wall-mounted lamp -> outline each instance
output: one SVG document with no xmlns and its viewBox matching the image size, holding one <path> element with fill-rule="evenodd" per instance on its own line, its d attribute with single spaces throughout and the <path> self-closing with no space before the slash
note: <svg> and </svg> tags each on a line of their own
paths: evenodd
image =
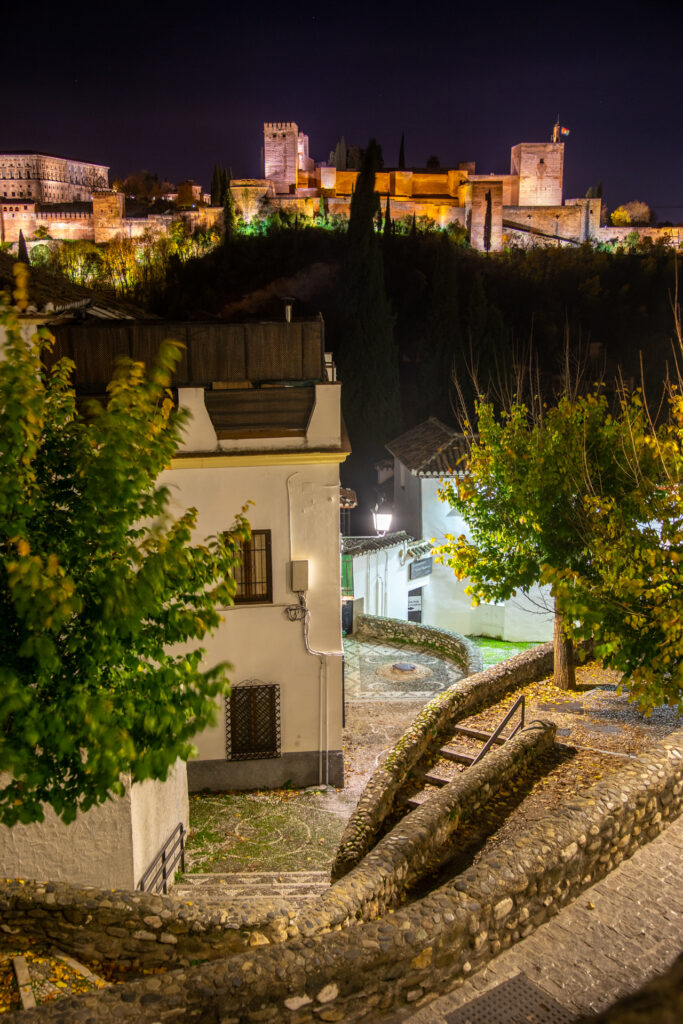
<svg viewBox="0 0 683 1024">
<path fill-rule="evenodd" d="M 393 514 L 390 507 L 385 505 L 376 505 L 372 512 L 374 528 L 378 536 L 384 536 L 390 530 Z"/>
</svg>

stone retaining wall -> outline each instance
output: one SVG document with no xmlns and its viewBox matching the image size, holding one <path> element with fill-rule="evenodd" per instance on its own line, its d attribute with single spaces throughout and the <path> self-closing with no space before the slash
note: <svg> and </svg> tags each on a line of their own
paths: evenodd
<svg viewBox="0 0 683 1024">
<path fill-rule="evenodd" d="M 446 630 L 398 619 L 367 615 L 360 615 L 355 619 L 353 639 L 363 640 L 370 639 L 400 645 L 420 647 L 431 651 L 448 660 L 455 662 L 468 675 L 482 671 L 482 658 L 480 649 L 471 641 L 462 635 Z"/>
<path fill-rule="evenodd" d="M 189 965 L 195 959 L 213 960 L 260 945 L 279 944 L 297 936 L 309 936 L 375 917 L 399 903 L 407 887 L 416 883 L 443 860 L 450 835 L 554 740 L 555 726 L 536 722 L 436 794 L 425 805 L 410 814 L 349 874 L 300 913 L 284 899 L 260 897 L 230 908 L 199 899 L 190 902 L 150 894 L 71 887 L 63 884 L 9 881 L 0 887 L 0 944 L 29 948 L 31 942 L 41 945 L 58 945 L 91 964 L 110 962 L 138 970 Z"/>
<path fill-rule="evenodd" d="M 439 749 L 452 735 L 453 728 L 458 722 L 495 703 L 518 686 L 545 678 L 553 672 L 553 645 L 545 644 L 527 651 L 453 685 L 426 704 L 409 728 L 389 752 L 366 784 L 358 804 L 345 829 L 332 870 L 332 879 L 340 878 L 361 860 L 381 833 L 384 822 L 391 813 L 397 793 L 405 783 L 409 773 L 432 752 L 431 764 L 437 759 Z"/>
<path fill-rule="evenodd" d="M 412 1004 L 418 1006 L 432 995 L 455 987 L 499 952 L 557 913 L 559 909 L 657 834 L 681 811 L 683 783 L 683 730 L 564 806 L 561 818 L 548 817 L 526 829 L 504 847 L 497 847 L 470 869 L 418 901 L 380 919 L 309 938 L 294 939 L 282 947 L 265 946 L 212 963 L 110 988 L 97 995 L 71 997 L 32 1011 L 6 1015 L 8 1024 L 36 1021 L 80 1024 L 111 1021 L 124 1022 L 182 1021 L 233 1024 L 248 1022 L 371 1021 L 385 1011 Z"/>
</svg>

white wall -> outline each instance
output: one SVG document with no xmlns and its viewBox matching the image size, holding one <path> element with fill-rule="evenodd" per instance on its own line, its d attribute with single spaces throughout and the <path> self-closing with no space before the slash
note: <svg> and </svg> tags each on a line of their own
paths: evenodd
<svg viewBox="0 0 683 1024">
<path fill-rule="evenodd" d="M 375 615 L 401 619 L 407 619 L 408 609 L 408 592 L 422 587 L 424 603 L 424 596 L 431 584 L 431 577 L 424 577 L 417 580 L 409 580 L 409 566 L 413 558 L 402 559 L 404 544 L 398 544 L 390 548 L 354 555 L 353 560 L 354 586 L 354 600 L 363 599 L 363 614 Z"/>
<path fill-rule="evenodd" d="M 134 889 L 144 871 L 180 820 L 188 827 L 188 801 L 185 763 L 179 761 L 170 772 L 166 782 L 145 782 L 131 786 L 129 776 L 122 776 L 127 793 L 78 815 L 74 822 L 66 826 L 50 807 L 44 807 L 45 821 L 29 825 L 0 826 L 0 869 L 6 877 L 69 882 L 75 885 L 93 885 L 103 888 Z"/>
<path fill-rule="evenodd" d="M 341 750 L 341 617 L 339 535 L 339 483 L 338 464 L 266 465 L 168 469 L 160 481 L 171 489 L 171 511 L 177 514 L 190 505 L 198 508 L 197 540 L 230 529 L 236 512 L 249 500 L 247 516 L 253 529 L 270 529 L 273 579 L 273 604 L 238 605 L 223 609 L 224 620 L 214 635 L 203 642 L 207 650 L 206 665 L 228 660 L 234 668 L 228 675 L 233 685 L 252 678 L 281 684 L 281 732 L 282 753 L 319 750 L 320 718 L 327 704 L 327 748 Z M 310 648 L 324 652 L 337 652 L 326 659 L 328 695 L 324 695 L 320 674 L 320 659 L 306 652 L 302 623 L 288 621 L 285 608 L 297 603 L 297 597 L 290 589 L 289 562 L 304 559 L 309 561 Z M 218 723 L 193 739 L 202 759 L 225 759 L 225 723 L 222 699 Z"/>
<path fill-rule="evenodd" d="M 520 593 L 510 600 L 499 604 L 483 604 L 473 608 L 470 597 L 464 593 L 468 580 L 458 581 L 452 570 L 445 565 L 435 565 L 430 588 L 424 592 L 423 609 L 423 622 L 427 624 L 469 635 L 484 635 L 511 641 L 547 641 L 552 639 L 553 624 L 552 603 L 547 587 L 534 586 L 528 595 Z M 427 540 L 433 540 L 437 546 L 444 542 L 446 534 L 469 536 L 468 528 L 461 516 L 453 514 L 451 506 L 438 500 L 438 492 L 442 486 L 440 479 L 421 479 L 422 497 L 422 536 Z"/>
<path fill-rule="evenodd" d="M 163 845 L 181 821 L 187 830 L 189 823 L 189 802 L 187 782 L 187 769 L 184 761 L 179 760 L 171 767 L 165 781 L 147 780 L 132 787 L 130 800 L 134 885 L 136 885 Z"/>
</svg>

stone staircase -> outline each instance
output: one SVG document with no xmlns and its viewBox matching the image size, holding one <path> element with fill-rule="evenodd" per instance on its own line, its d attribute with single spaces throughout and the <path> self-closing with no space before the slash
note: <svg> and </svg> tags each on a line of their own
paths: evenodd
<svg viewBox="0 0 683 1024">
<path fill-rule="evenodd" d="M 496 736 L 492 733 L 462 725 L 456 725 L 449 740 L 439 748 L 435 758 L 429 754 L 423 759 L 430 767 L 421 770 L 419 765 L 414 769 L 410 785 L 406 789 L 397 803 L 397 808 L 406 814 L 422 805 L 439 789 L 449 784 L 461 773 L 474 763 L 483 750 L 486 744 L 492 741 L 492 746 L 503 745 L 515 730 L 509 725 L 507 731 Z"/>
<path fill-rule="evenodd" d="M 330 887 L 329 873 L 324 871 L 296 871 L 292 872 L 251 872 L 226 874 L 214 873 L 191 873 L 183 875 L 170 891 L 170 895 L 179 900 L 203 899 L 213 903 L 233 903 L 241 901 L 280 898 L 294 905 L 304 905 L 318 897 Z"/>
</svg>

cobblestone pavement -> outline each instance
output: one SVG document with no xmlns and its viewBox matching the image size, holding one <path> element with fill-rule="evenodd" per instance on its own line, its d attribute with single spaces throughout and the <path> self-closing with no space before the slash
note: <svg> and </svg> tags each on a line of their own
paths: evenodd
<svg viewBox="0 0 683 1024">
<path fill-rule="evenodd" d="M 344 640 L 345 666 L 344 672 L 345 686 L 345 697 L 347 701 L 419 699 L 426 701 L 463 678 L 463 673 L 457 665 L 425 651 L 409 647 L 355 640 L 347 636 Z M 404 666 L 404 670 L 393 668 L 397 664 Z"/>
<path fill-rule="evenodd" d="M 459 988 L 415 1011 L 405 1010 L 391 1021 L 413 1024 L 449 1024 L 447 1016 L 520 972 L 532 983 L 578 1016 L 602 1011 L 618 999 L 642 987 L 651 977 L 668 969 L 683 949 L 683 816 L 660 835 L 528 937 L 506 951 Z"/>
</svg>

